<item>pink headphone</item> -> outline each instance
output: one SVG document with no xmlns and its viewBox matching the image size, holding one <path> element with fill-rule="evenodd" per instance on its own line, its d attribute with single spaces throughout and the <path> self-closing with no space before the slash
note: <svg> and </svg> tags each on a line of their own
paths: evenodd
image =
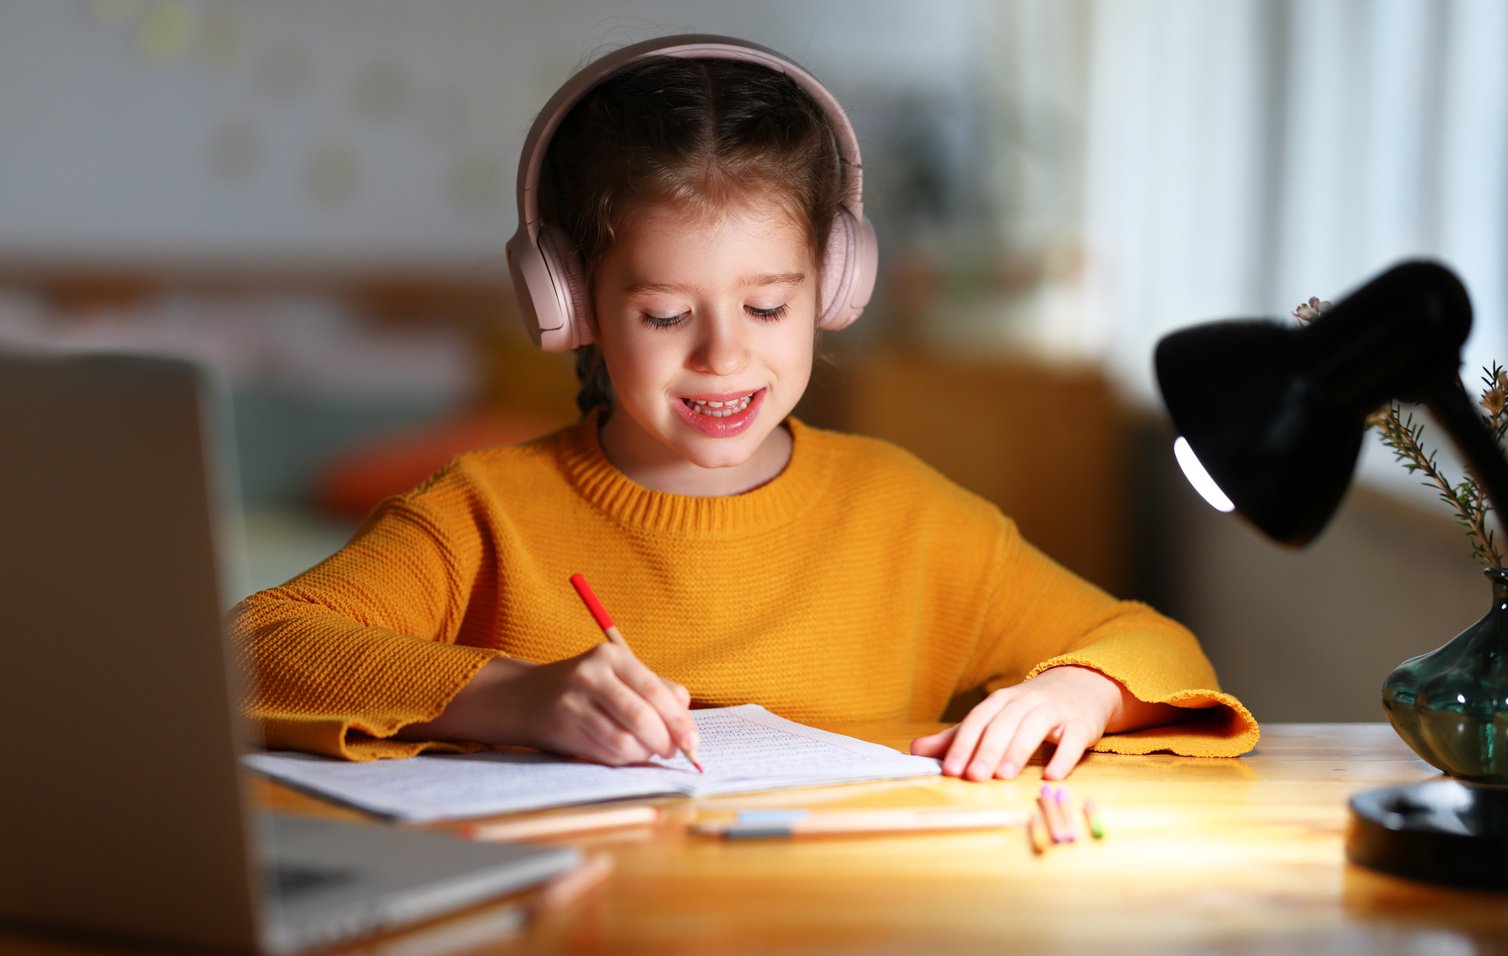
<svg viewBox="0 0 1508 956">
<path fill-rule="evenodd" d="M 868 302 L 876 280 L 877 248 L 873 226 L 862 214 L 862 161 L 853 129 L 836 99 L 806 70 L 769 49 L 737 39 L 708 35 L 689 35 L 651 40 L 632 45 L 596 60 L 565 83 L 545 105 L 523 143 L 517 181 L 518 230 L 506 246 L 508 264 L 527 327 L 536 343 L 545 351 L 568 351 L 593 341 L 589 322 L 590 296 L 582 277 L 582 266 L 562 231 L 541 221 L 536 193 L 540 172 L 550 139 L 564 116 L 591 89 L 628 64 L 655 57 L 737 60 L 760 64 L 790 77 L 818 104 L 833 130 L 841 160 L 851 168 L 851 185 L 832 228 L 822 262 L 818 327 L 829 330 L 841 329 L 857 318 Z"/>
</svg>

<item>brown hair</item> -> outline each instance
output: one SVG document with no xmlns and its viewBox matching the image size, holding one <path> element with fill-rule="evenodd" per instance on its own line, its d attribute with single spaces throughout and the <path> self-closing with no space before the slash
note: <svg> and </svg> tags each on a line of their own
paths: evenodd
<svg viewBox="0 0 1508 956">
<path fill-rule="evenodd" d="M 632 65 L 595 87 L 569 112 L 552 138 L 541 169 L 540 206 L 542 218 L 563 231 L 578 253 L 585 289 L 590 290 L 598 267 L 626 218 L 649 203 L 671 202 L 708 212 L 750 196 L 773 196 L 805 231 L 819 265 L 844 192 L 846 171 L 828 121 L 816 103 L 790 78 L 766 67 L 740 61 L 663 58 Z M 583 412 L 613 403 L 611 385 L 598 349 L 590 345 L 577 349 L 578 405 Z"/>
</svg>

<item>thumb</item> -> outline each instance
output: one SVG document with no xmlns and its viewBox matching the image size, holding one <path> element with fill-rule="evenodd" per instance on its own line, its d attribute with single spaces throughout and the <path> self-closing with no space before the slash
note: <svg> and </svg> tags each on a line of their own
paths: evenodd
<svg viewBox="0 0 1508 956">
<path fill-rule="evenodd" d="M 914 739 L 910 745 L 910 751 L 913 755 L 935 757 L 939 757 L 946 753 L 958 729 L 957 724 L 942 731 Z"/>
</svg>

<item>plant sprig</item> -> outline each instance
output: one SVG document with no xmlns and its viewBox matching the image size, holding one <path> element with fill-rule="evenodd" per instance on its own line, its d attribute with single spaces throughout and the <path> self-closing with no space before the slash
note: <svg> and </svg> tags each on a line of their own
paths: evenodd
<svg viewBox="0 0 1508 956">
<path fill-rule="evenodd" d="M 1408 472 L 1422 475 L 1424 485 L 1435 490 L 1439 499 L 1452 509 L 1458 523 L 1462 525 L 1472 546 L 1472 560 L 1485 567 L 1504 568 L 1504 554 L 1498 547 L 1486 518 L 1492 509 L 1475 474 L 1465 467 L 1462 482 L 1452 482 L 1438 465 L 1436 451 L 1425 447 L 1423 440 L 1424 424 L 1415 422 L 1413 414 L 1395 401 L 1368 417 L 1367 425 L 1377 429 L 1381 440 Z M 1483 370 L 1483 389 L 1480 396 L 1481 418 L 1500 448 L 1508 431 L 1508 370 L 1494 362 Z M 1306 323 L 1317 318 L 1330 306 L 1329 302 L 1313 297 L 1293 310 L 1294 318 Z"/>
</svg>

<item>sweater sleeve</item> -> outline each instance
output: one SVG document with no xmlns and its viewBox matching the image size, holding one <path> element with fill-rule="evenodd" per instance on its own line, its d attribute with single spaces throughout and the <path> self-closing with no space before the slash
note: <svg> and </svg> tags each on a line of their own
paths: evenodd
<svg viewBox="0 0 1508 956">
<path fill-rule="evenodd" d="M 982 648 L 970 666 L 973 685 L 992 691 L 1064 664 L 1089 667 L 1121 683 L 1134 696 L 1143 702 L 1167 704 L 1192 711 L 1185 719 L 1168 725 L 1106 735 L 1093 749 L 1111 753 L 1138 754 L 1166 751 L 1188 756 L 1237 756 L 1254 749 L 1260 733 L 1255 719 L 1237 698 L 1220 690 L 1214 670 L 1194 636 L 1186 628 L 1141 602 L 1118 600 L 1054 562 L 1023 539 L 1008 519 L 999 550 L 998 571 Z"/>
<path fill-rule="evenodd" d="M 480 745 L 392 740 L 392 735 L 405 725 L 432 719 L 497 651 L 454 643 L 468 599 L 462 583 L 475 579 L 480 549 L 465 528 L 446 528 L 422 510 L 395 499 L 376 513 L 339 552 L 282 586 L 262 591 L 241 602 L 229 613 L 229 629 L 246 688 L 244 712 L 266 746 L 316 752 L 356 760 L 409 756 L 426 749 L 475 750 Z"/>
</svg>

